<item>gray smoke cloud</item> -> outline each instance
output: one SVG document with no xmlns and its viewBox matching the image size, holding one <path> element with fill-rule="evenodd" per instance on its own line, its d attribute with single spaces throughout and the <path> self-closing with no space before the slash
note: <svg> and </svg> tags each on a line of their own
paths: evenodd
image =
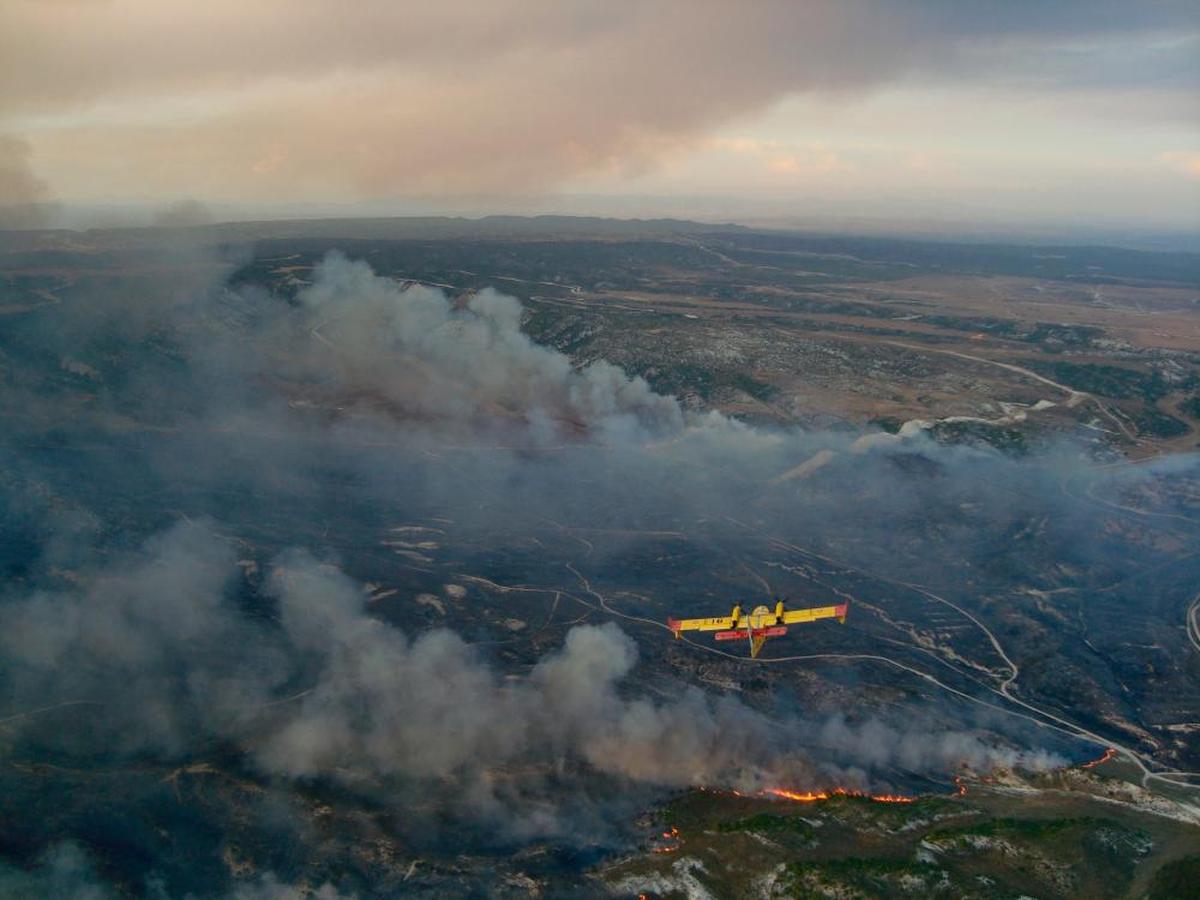
<svg viewBox="0 0 1200 900">
<path fill-rule="evenodd" d="M 224 605 L 222 588 L 235 564 L 229 547 L 201 528 L 183 525 L 149 541 L 142 553 L 124 561 L 118 568 L 99 571 L 82 592 L 59 593 L 39 592 L 21 602 L 7 604 L 0 615 L 7 670 L 20 698 L 44 697 L 49 704 L 82 701 L 105 705 L 101 721 L 102 743 L 129 753 L 147 748 L 176 754 L 188 746 L 192 699 L 212 686 L 194 680 L 220 671 L 237 630 Z M 120 684 L 119 694 L 112 696 L 112 686 Z"/>
<path fill-rule="evenodd" d="M 39 866 L 29 872 L 0 863 L 0 895 L 13 898 L 68 897 L 78 900 L 112 900 L 118 895 L 105 884 L 88 855 L 75 844 L 66 843 L 55 846 L 44 855 Z"/>
<path fill-rule="evenodd" d="M 312 341 L 308 375 L 335 376 L 344 390 L 407 416 L 481 426 L 489 420 L 496 426 L 512 423 L 521 431 L 551 439 L 587 428 L 599 428 L 602 438 L 631 428 L 650 434 L 671 434 L 682 428 L 685 420 L 676 399 L 653 393 L 642 377 L 630 377 L 609 362 L 597 361 L 577 371 L 567 356 L 535 344 L 520 329 L 522 307 L 516 300 L 489 288 L 453 305 L 441 290 L 416 285 L 405 288 L 375 274 L 364 261 L 353 262 L 336 253 L 329 256 L 314 272 L 314 283 L 297 296 L 308 313 L 302 324 Z M 285 347 L 295 347 L 291 333 Z"/>
<path fill-rule="evenodd" d="M 0 863 L 0 896 L 17 900 L 36 900 L 40 898 L 62 898 L 72 900 L 114 900 L 127 895 L 107 883 L 89 854 L 76 844 L 67 842 L 54 845 L 41 858 L 36 867 L 26 870 Z M 285 882 L 272 873 L 266 873 L 247 883 L 236 886 L 227 896 L 227 900 L 350 900 L 355 894 L 344 894 L 328 883 L 313 887 Z M 159 882 L 152 879 L 141 886 L 145 895 L 158 900 L 167 900 L 170 896 Z"/>
<path fill-rule="evenodd" d="M 202 525 L 182 523 L 153 538 L 136 554 L 92 575 L 80 591 L 33 595 L 0 608 L 0 639 L 12 706 L 40 710 L 61 705 L 90 705 L 92 750 L 185 755 L 211 735 L 247 742 L 256 766 L 271 774 L 302 778 L 340 773 L 344 778 L 397 775 L 412 779 L 457 780 L 478 788 L 496 771 L 533 765 L 591 771 L 658 786 L 716 785 L 746 789 L 832 777 L 856 765 L 856 786 L 871 786 L 866 772 L 900 765 L 913 772 L 1012 765 L 1041 768 L 1063 763 L 1061 757 L 1017 753 L 966 734 L 906 734 L 877 723 L 854 727 L 835 719 L 818 728 L 820 743 L 838 751 L 838 765 L 822 764 L 800 750 L 814 724 L 797 720 L 774 721 L 728 697 L 715 699 L 690 686 L 675 700 L 659 701 L 629 693 L 638 660 L 637 644 L 615 624 L 581 625 L 567 631 L 562 648 L 545 656 L 521 679 L 502 679 L 476 649 L 450 630 L 434 629 L 412 639 L 368 614 L 368 592 L 337 568 L 296 550 L 280 557 L 267 580 L 266 593 L 277 601 L 277 627 L 255 624 L 229 597 L 239 572 L 229 542 Z M 2 723 L 10 730 L 38 726 L 38 717 L 15 715 Z"/>
<path fill-rule="evenodd" d="M 272 873 L 260 877 L 251 884 L 237 886 L 230 895 L 230 900 L 310 900 L 350 900 L 357 895 L 343 893 L 328 883 L 313 887 L 290 884 L 282 881 Z"/>
<path fill-rule="evenodd" d="M 47 183 L 35 175 L 31 166 L 31 150 L 27 141 L 18 137 L 0 133 L 0 230 L 11 229 L 33 229 L 45 227 L 52 222 L 56 211 L 51 191 Z"/>
<path fill-rule="evenodd" d="M 336 570 L 314 567 L 311 560 L 293 554 L 272 577 L 280 601 L 282 625 L 296 651 L 314 655 L 319 674 L 316 686 L 297 702 L 294 716 L 261 744 L 256 756 L 270 770 L 299 777 L 351 767 L 425 778 L 445 778 L 528 762 L 582 763 L 599 772 L 659 785 L 707 784 L 756 764 L 755 742 L 770 748 L 768 720 L 733 702 L 711 702 L 700 690 L 688 689 L 679 701 L 663 703 L 621 696 L 637 664 L 637 645 L 614 624 L 577 626 L 567 632 L 562 648 L 538 661 L 527 677 L 517 682 L 503 681 L 457 634 L 444 630 L 429 631 L 413 640 L 365 615 L 364 592 Z"/>
<path fill-rule="evenodd" d="M 901 729 L 875 719 L 852 724 L 841 715 L 832 717 L 820 724 L 817 730 L 820 746 L 836 753 L 844 753 L 860 770 L 857 779 L 860 785 L 868 784 L 867 771 L 898 767 L 911 772 L 950 771 L 964 767 L 977 772 L 985 772 L 1000 768 L 1042 771 L 1063 766 L 1066 762 L 1061 755 L 1042 749 L 1026 750 L 986 743 L 976 734 L 960 731 L 949 731 L 935 727 L 927 729 L 916 727 Z"/>
</svg>

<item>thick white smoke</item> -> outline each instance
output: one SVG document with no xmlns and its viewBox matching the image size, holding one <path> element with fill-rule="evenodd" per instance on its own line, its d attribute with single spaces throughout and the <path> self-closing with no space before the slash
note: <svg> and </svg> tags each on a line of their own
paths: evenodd
<svg viewBox="0 0 1200 900">
<path fill-rule="evenodd" d="M 521 308 L 517 300 L 487 288 L 462 303 L 453 303 L 439 290 L 418 285 L 402 287 L 393 280 L 376 275 L 366 263 L 332 253 L 314 271 L 314 282 L 298 296 L 309 313 L 304 326 L 313 342 L 307 375 L 333 379 L 356 398 L 427 422 L 478 429 L 514 427 L 549 439 L 595 431 L 601 436 L 634 432 L 656 436 L 678 432 L 685 423 L 677 400 L 653 392 L 643 378 L 627 376 L 622 370 L 602 360 L 576 370 L 567 356 L 534 343 L 520 330 Z M 295 366 L 296 333 L 290 331 L 284 350 L 289 359 L 283 366 Z"/>
<path fill-rule="evenodd" d="M 296 551 L 279 558 L 267 588 L 278 603 L 278 626 L 258 625 L 227 596 L 238 572 L 227 542 L 200 525 L 181 524 L 148 542 L 139 557 L 97 572 L 79 592 L 30 597 L 0 610 L 0 638 L 17 704 L 93 703 L 100 751 L 139 750 L 182 754 L 209 735 L 249 741 L 256 767 L 285 776 L 391 776 L 482 784 L 498 769 L 532 767 L 542 772 L 587 772 L 659 786 L 716 785 L 749 789 L 852 775 L 861 787 L 872 786 L 866 773 L 900 766 L 911 771 L 944 771 L 965 763 L 982 770 L 1000 764 L 1044 767 L 1062 760 L 1014 753 L 964 733 L 906 733 L 875 723 L 852 727 L 839 719 L 822 723 L 770 719 L 730 698 L 715 699 L 691 687 L 676 700 L 656 701 L 626 694 L 638 660 L 635 643 L 614 624 L 574 626 L 560 649 L 547 655 L 522 679 L 504 679 L 469 645 L 450 630 L 432 630 L 413 640 L 367 613 L 367 592 L 339 570 Z M 835 752 L 836 763 L 816 764 L 802 749 L 809 741 Z M 301 688 L 281 697 L 284 684 Z"/>
</svg>

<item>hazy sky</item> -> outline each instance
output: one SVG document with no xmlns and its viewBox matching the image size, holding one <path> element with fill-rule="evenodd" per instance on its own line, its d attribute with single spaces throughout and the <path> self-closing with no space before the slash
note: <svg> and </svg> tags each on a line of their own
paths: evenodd
<svg viewBox="0 0 1200 900">
<path fill-rule="evenodd" d="M 769 215 L 840 215 L 1195 226 L 1200 214 L 1200 3 L 1019 0 L 793 0 L 789 2 L 684 0 L 519 0 L 404 2 L 385 0 L 0 0 L 0 201 L 169 205 L 186 199 L 247 209 L 421 198 L 425 208 L 466 208 L 483 196 L 491 208 L 541 201 L 568 212 L 573 195 L 648 196 L 675 212 L 680 198 L 699 198 Z"/>
</svg>

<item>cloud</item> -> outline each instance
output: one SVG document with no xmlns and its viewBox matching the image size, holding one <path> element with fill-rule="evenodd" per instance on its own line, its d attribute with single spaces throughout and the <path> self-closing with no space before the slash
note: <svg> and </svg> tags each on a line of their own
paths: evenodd
<svg viewBox="0 0 1200 900">
<path fill-rule="evenodd" d="M 411 15 L 382 4 L 328 20 L 319 5 L 279 9 L 256 27 L 219 3 L 198 22 L 158 22 L 166 34 L 144 35 L 161 49 L 151 55 L 122 46 L 142 31 L 53 20 L 58 46 L 74 48 L 69 59 L 10 59 L 11 79 L 28 90 L 9 92 L 10 104 L 89 104 L 112 96 L 118 107 L 100 123 L 72 125 L 67 113 L 57 134 L 47 133 L 41 146 L 61 171 L 74 152 L 80 170 L 123 156 L 144 160 L 138 176 L 149 189 L 197 190 L 196 172 L 226 196 L 277 197 L 299 191 L 322 198 L 349 194 L 513 192 L 544 189 L 576 174 L 642 166 L 726 120 L 815 83 L 848 88 L 864 87 L 916 54 L 884 44 L 877 19 L 853 5 L 818 3 L 798 12 L 774 5 L 737 10 L 720 3 L 686 11 L 667 3 L 629 9 L 606 6 L 564 7 L 516 3 L 510 18 L 449 7 L 439 14 Z M 170 90 L 219 96 L 186 121 L 121 123 L 120 104 L 147 109 L 146 97 Z M 877 45 L 870 64 L 848 65 L 822 42 L 852 32 Z M 242 95 L 227 82 L 236 72 L 277 85 L 277 89 Z M 74 27 L 120 35 L 110 46 L 69 38 Z M 217 64 L 198 35 L 208 32 L 228 48 Z M 46 24 L 36 16 L 11 28 L 34 32 Z M 250 30 L 262 36 L 250 46 L 228 46 Z M 62 140 L 88 139 L 86 156 Z M 124 61 L 108 68 L 108 54 Z M 38 68 L 44 78 L 23 77 Z"/>
<path fill-rule="evenodd" d="M 840 173 L 853 173 L 855 166 L 831 149 L 820 145 L 800 146 L 782 142 L 743 137 L 714 139 L 711 143 L 715 149 L 754 159 L 762 169 L 772 175 L 790 178 L 805 178 Z"/>
<path fill-rule="evenodd" d="M 1177 151 L 1161 153 L 1158 158 L 1159 162 L 1190 178 L 1200 178 L 1200 153 L 1192 153 Z"/>
<path fill-rule="evenodd" d="M 102 4 L 9 3 L 0 15 L 0 78 L 6 85 L 0 120 L 36 127 L 38 151 L 77 193 L 117 184 L 128 194 L 201 194 L 227 200 L 473 193 L 509 194 L 550 189 L 572 178 L 597 173 L 643 171 L 725 126 L 792 94 L 846 95 L 919 76 L 967 78 L 982 65 L 989 72 L 1014 70 L 1013 57 L 1041 59 L 1056 42 L 1196 31 L 1187 7 L 1156 4 L 1138 11 L 1068 5 L 1068 11 L 1016 10 L 998 14 L 954 4 L 816 0 L 745 5 L 667 0 L 630 6 L 593 2 L 562 4 L 522 0 L 487 5 L 454 1 L 415 9 L 382 2 L 357 3 L 353 17 L 326 2 L 239 4 L 220 0 L 202 5 L 122 1 Z M 1063 80 L 1052 70 L 1041 86 Z"/>
</svg>

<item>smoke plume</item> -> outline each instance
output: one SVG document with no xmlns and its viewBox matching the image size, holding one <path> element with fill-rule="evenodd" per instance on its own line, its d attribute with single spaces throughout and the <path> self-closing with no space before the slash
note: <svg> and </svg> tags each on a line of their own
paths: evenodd
<svg viewBox="0 0 1200 900">
<path fill-rule="evenodd" d="M 49 186 L 33 172 L 30 163 L 30 146 L 26 140 L 0 133 L 0 229 L 33 229 L 45 227 L 53 220 L 55 210 Z"/>
<path fill-rule="evenodd" d="M 182 523 L 153 538 L 129 557 L 92 574 L 80 591 L 35 595 L 0 608 L 0 639 L 13 709 L 87 705 L 90 750 L 185 757 L 213 736 L 252 744 L 254 764 L 266 773 L 302 778 L 342 773 L 479 783 L 498 769 L 536 766 L 590 772 L 657 786 L 719 785 L 749 790 L 834 774 L 802 752 L 813 723 L 770 719 L 730 698 L 713 699 L 692 686 L 670 702 L 649 699 L 633 691 L 638 647 L 616 624 L 579 625 L 566 632 L 564 643 L 516 681 L 502 678 L 478 651 L 449 629 L 430 630 L 413 639 L 368 614 L 368 592 L 337 568 L 296 550 L 277 559 L 263 590 L 276 604 L 277 625 L 257 622 L 239 610 L 231 595 L 240 575 L 229 542 L 202 525 Z M 987 746 L 973 735 L 904 734 L 877 723 L 854 728 L 837 718 L 819 727 L 819 743 L 837 751 L 839 765 L 883 772 L 897 764 L 910 771 L 934 772 L 966 763 L 983 770 L 999 764 L 1048 766 L 1062 762 Z M 39 728 L 37 715 L 9 726 Z"/>
<path fill-rule="evenodd" d="M 649 435 L 674 433 L 683 427 L 683 415 L 675 399 L 653 393 L 643 378 L 631 378 L 616 367 L 600 360 L 577 372 L 566 356 L 535 344 L 520 330 L 521 308 L 517 300 L 487 288 L 455 307 L 440 290 L 417 285 L 404 288 L 375 274 L 366 263 L 331 254 L 316 270 L 314 283 L 298 296 L 307 311 L 301 336 L 313 338 L 310 376 L 335 377 L 341 389 L 412 417 L 482 426 L 489 418 L 497 428 L 512 422 L 521 431 L 553 437 L 591 427 L 604 433 L 631 428 Z"/>
</svg>

